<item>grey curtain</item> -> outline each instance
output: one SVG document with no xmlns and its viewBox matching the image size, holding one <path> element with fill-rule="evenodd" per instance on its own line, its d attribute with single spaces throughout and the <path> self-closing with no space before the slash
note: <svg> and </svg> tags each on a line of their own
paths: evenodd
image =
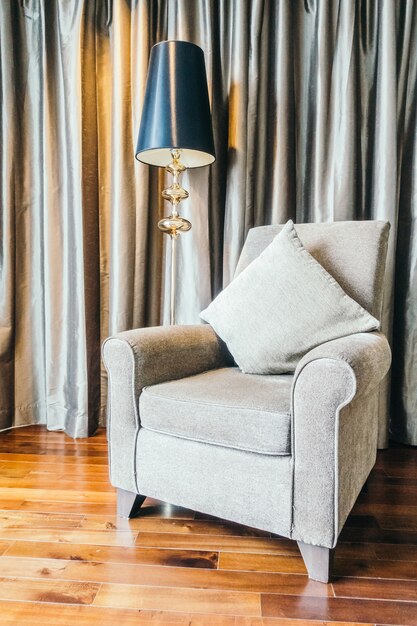
<svg viewBox="0 0 417 626">
<path fill-rule="evenodd" d="M 391 431 L 396 440 L 417 445 L 417 293 L 416 288 L 417 138 L 417 3 L 410 0 L 81 0 L 18 0 L 0 4 L 1 134 L 0 327 L 0 428 L 40 421 L 78 437 L 93 433 L 104 413 L 106 383 L 99 359 L 100 341 L 110 333 L 127 328 L 156 324 L 167 320 L 167 243 L 156 229 L 156 220 L 167 211 L 159 199 L 165 180 L 161 171 L 136 163 L 133 157 L 151 45 L 165 38 L 193 40 L 205 50 L 218 160 L 212 167 L 188 172 L 183 182 L 191 194 L 182 211 L 193 223 L 193 230 L 180 238 L 178 322 L 197 323 L 199 312 L 231 278 L 248 229 L 255 225 L 282 222 L 290 217 L 299 222 L 353 219 L 390 219 L 391 231 L 384 326 L 392 337 L 393 355 Z M 381 422 L 379 446 L 387 445 L 387 423 Z"/>
</svg>

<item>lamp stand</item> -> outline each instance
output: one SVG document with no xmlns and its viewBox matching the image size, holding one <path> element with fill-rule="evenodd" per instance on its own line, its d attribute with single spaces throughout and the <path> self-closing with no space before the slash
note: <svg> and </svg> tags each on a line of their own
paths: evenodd
<svg viewBox="0 0 417 626">
<path fill-rule="evenodd" d="M 171 150 L 172 161 L 165 169 L 173 175 L 173 182 L 170 187 L 162 191 L 162 197 L 170 202 L 172 206 L 170 215 L 164 218 L 158 222 L 158 228 L 163 232 L 169 235 L 171 239 L 171 271 L 170 294 L 170 325 L 175 325 L 176 276 L 176 245 L 180 232 L 185 232 L 190 230 L 192 226 L 190 222 L 179 215 L 177 207 L 182 200 L 188 198 L 189 194 L 186 190 L 182 188 L 179 182 L 181 174 L 186 168 L 180 161 L 180 149 Z"/>
</svg>

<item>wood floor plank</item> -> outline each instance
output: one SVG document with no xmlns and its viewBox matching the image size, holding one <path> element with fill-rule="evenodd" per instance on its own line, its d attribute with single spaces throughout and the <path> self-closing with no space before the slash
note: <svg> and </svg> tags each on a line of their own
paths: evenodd
<svg viewBox="0 0 417 626">
<path fill-rule="evenodd" d="M 104 608 L 87 605 L 48 604 L 44 603 L 7 601 L 0 601 L 0 610 L 2 618 L 2 626 L 132 626 L 232 626 L 236 626 L 235 617 L 231 616 L 194 614 L 175 612 L 147 611 L 139 610 Z M 276 623 L 280 626 L 288 626 L 280 621 L 273 620 L 271 626 Z M 322 622 L 312 622 L 310 626 L 318 626 Z M 244 625 L 239 623 L 239 626 L 250 626 L 249 621 Z"/>
<path fill-rule="evenodd" d="M 345 597 L 390 600 L 412 601 L 417 602 L 417 581 L 400 580 L 367 578 L 350 578 L 347 577 L 337 580 L 333 584 L 334 593 L 336 597 Z"/>
<path fill-rule="evenodd" d="M 335 552 L 335 558 L 366 559 L 376 559 L 376 544 L 362 543 L 347 543 L 339 542 L 336 547 Z"/>
<path fill-rule="evenodd" d="M 0 555 L 2 555 L 13 545 L 13 541 L 6 541 L 0 540 Z"/>
<path fill-rule="evenodd" d="M 0 528 L 0 540 L 15 541 L 53 542 L 76 543 L 83 543 L 96 545 L 134 546 L 137 535 L 137 532 L 133 531 L 109 530 L 110 531 L 91 531 L 80 529 L 44 529 L 40 528 L 35 531 L 26 529 L 8 529 L 4 530 Z"/>
<path fill-rule="evenodd" d="M 105 455 L 97 457 L 92 454 L 86 454 L 85 457 L 80 457 L 76 458 L 59 454 L 46 453 L 46 451 L 40 447 L 36 448 L 37 452 L 16 452 L 13 446 L 9 451 L 4 452 L 0 452 L 0 462 L 18 463 L 19 461 L 40 463 L 43 459 L 50 464 L 55 462 L 73 465 L 84 462 L 90 465 L 102 465 L 107 466 L 107 456 Z"/>
<path fill-rule="evenodd" d="M 417 480 L 414 476 L 410 475 L 406 476 L 396 476 L 388 475 L 385 470 L 374 470 L 370 476 L 368 480 L 368 489 L 374 485 L 379 487 L 379 490 L 382 486 L 393 485 L 404 485 L 417 486 Z"/>
<path fill-rule="evenodd" d="M 37 500 L 23 500 L 16 508 L 28 511 L 62 513 L 78 513 L 82 512 L 85 515 L 92 514 L 107 515 L 114 515 L 116 508 L 116 500 L 115 498 L 110 502 L 106 503 L 100 502 L 86 502 L 80 503 L 76 498 L 71 502 L 59 500 L 53 501 L 46 501 L 41 499 Z M 8 501 L 6 506 L 3 506 L 3 499 L 0 502 L 2 508 L 14 508 L 12 505 L 13 501 Z"/>
<path fill-rule="evenodd" d="M 144 532 L 141 530 L 138 535 L 136 545 L 146 547 L 165 547 L 169 548 L 207 550 L 241 552 L 246 552 L 289 555 L 300 555 L 296 542 L 284 539 L 278 539 L 266 537 L 256 537 L 246 536 L 238 537 L 230 535 L 195 534 L 189 535 L 182 533 L 162 533 Z"/>
<path fill-rule="evenodd" d="M 28 473 L 32 471 L 36 472 L 41 471 L 45 473 L 55 473 L 78 476 L 86 474 L 90 476 L 106 477 L 109 481 L 108 469 L 107 464 L 103 463 L 99 464 L 90 464 L 88 456 L 84 463 L 79 459 L 67 460 L 64 462 L 59 461 L 53 462 L 49 462 L 49 456 L 40 456 L 38 461 L 3 461 L 3 469 L 11 471 L 15 468 L 27 469 Z"/>
<path fill-rule="evenodd" d="M 242 536 L 257 537 L 270 537 L 269 533 L 257 530 L 229 522 L 220 520 L 212 521 L 172 519 L 165 519 L 139 516 L 129 521 L 132 528 L 144 532 L 169 533 L 193 535 L 194 534 L 222 535 L 242 537 Z M 98 529 L 106 528 L 106 525 L 114 520 L 109 520 L 107 516 L 89 516 L 87 515 L 83 521 L 81 527 L 87 529 Z"/>
<path fill-rule="evenodd" d="M 378 559 L 393 561 L 397 560 L 404 561 L 417 562 L 417 546 L 409 545 L 402 545 L 380 544 L 374 544 L 375 553 Z"/>
<path fill-rule="evenodd" d="M 242 551 L 237 552 L 225 552 L 221 551 L 219 559 L 219 567 L 220 569 L 279 572 L 306 573 L 305 567 L 296 543 L 294 541 L 295 549 L 294 553 L 285 555 L 243 553 Z M 368 565 L 369 571 L 378 572 L 385 571 L 389 564 L 381 561 L 373 565 L 376 561 L 374 546 L 370 545 L 342 544 L 337 547 L 335 557 L 336 571 L 342 571 L 344 575 L 350 575 L 350 571 L 365 572 Z M 393 574 L 403 573 L 406 569 L 401 565 L 396 568 L 394 563 L 392 569 Z M 409 577 L 414 573 L 413 568 Z M 374 573 L 373 576 L 379 575 Z"/>
<path fill-rule="evenodd" d="M 376 528 L 365 528 L 345 527 L 340 534 L 339 541 L 343 542 L 347 542 L 396 544 L 400 545 L 402 544 L 417 545 L 417 531 L 391 530 Z"/>
<path fill-rule="evenodd" d="M 21 506 L 23 504 L 23 500 L 13 499 L 8 500 L 10 499 L 1 498 L 0 501 L 0 510 L 4 511 L 11 510 L 18 510 Z"/>
<path fill-rule="evenodd" d="M 406 505 L 417 500 L 417 485 L 405 485 L 401 484 L 389 485 L 382 483 L 378 483 L 374 484 L 370 484 L 368 492 L 359 496 L 359 502 L 373 502 L 377 504 L 388 504 L 393 503 Z"/>
<path fill-rule="evenodd" d="M 30 470 L 26 468 L 23 468 L 19 466 L 17 468 L 15 464 L 13 464 L 13 466 L 8 467 L 4 467 L 0 470 L 0 474 L 4 479 L 4 477 L 11 478 L 22 478 L 28 476 Z"/>
<path fill-rule="evenodd" d="M 66 501 L 58 499 L 54 500 L 30 499 L 20 500 L 0 500 L 0 509 L 21 509 L 29 511 L 59 513 L 70 513 L 87 515 L 100 516 L 102 522 L 104 516 L 110 516 L 114 518 L 116 511 L 116 496 L 114 495 L 107 503 L 102 501 L 98 502 L 81 502 L 75 498 L 71 501 Z M 141 508 L 141 515 L 149 516 L 186 519 L 194 519 L 195 512 L 181 507 L 171 506 L 173 505 L 147 498 Z"/>
<path fill-rule="evenodd" d="M 12 529 L 29 529 L 54 528 L 78 528 L 83 518 L 83 514 L 73 514 L 51 513 L 44 512 L 8 511 L 0 510 L 0 535 L 3 530 Z"/>
<path fill-rule="evenodd" d="M 382 601 L 347 598 L 322 598 L 312 597 L 300 599 L 295 596 L 270 595 L 262 595 L 262 614 L 267 617 L 284 617 L 299 620 L 307 619 L 330 620 L 335 621 L 339 620 L 346 621 L 347 616 L 357 622 L 379 623 L 388 625 L 417 626 L 417 602 Z"/>
<path fill-rule="evenodd" d="M 393 503 L 387 504 L 377 504 L 371 501 L 369 502 L 359 502 L 354 505 L 353 513 L 362 514 L 374 515 L 378 520 L 380 516 L 387 515 L 417 515 L 417 505 L 412 506 L 412 503 L 406 504 L 397 504 Z"/>
<path fill-rule="evenodd" d="M 406 530 L 417 531 L 417 515 L 407 514 L 409 515 L 382 515 L 378 516 L 378 521 L 381 528 L 385 530 L 389 530 L 393 529 L 398 530 Z"/>
<path fill-rule="evenodd" d="M 75 447 L 84 446 L 95 449 L 99 446 L 107 448 L 107 442 L 103 440 L 100 436 L 93 436 L 87 439 L 73 439 L 62 432 L 44 432 L 34 431 L 23 433 L 17 433 L 17 431 L 11 431 L 8 433 L 2 435 L 2 441 L 11 445 L 17 442 L 41 443 L 46 446 L 57 445 L 67 445 Z"/>
<path fill-rule="evenodd" d="M 231 572 L 207 569 L 177 568 L 112 564 L 91 564 L 79 562 L 71 562 L 68 567 L 68 575 L 74 575 L 74 579 L 87 581 L 92 580 L 105 583 L 117 580 L 119 583 L 155 587 L 168 587 L 178 589 L 207 589 L 223 591 L 231 591 L 301 595 L 324 597 L 333 596 L 333 591 L 331 587 L 309 580 L 307 576 L 287 575 L 266 572 Z"/>
<path fill-rule="evenodd" d="M 387 475 L 388 476 L 400 478 L 412 478 L 417 479 L 417 466 L 409 464 L 405 465 L 402 463 L 384 463 L 384 470 Z"/>
<path fill-rule="evenodd" d="M 272 555 L 264 554 L 221 552 L 219 559 L 219 569 L 239 571 L 244 570 L 262 572 L 274 572 L 300 574 L 306 574 L 306 570 L 303 560 L 300 555 L 296 556 L 290 556 Z"/>
<path fill-rule="evenodd" d="M 40 542 L 39 543 L 19 541 L 9 544 L 5 543 L 2 553 L 8 556 L 50 559 L 60 559 L 76 561 L 87 561 L 155 565 L 159 565 L 213 569 L 217 568 L 218 553 L 214 551 L 180 550 L 173 549 L 108 546 L 70 543 L 72 544 Z"/>
<path fill-rule="evenodd" d="M 166 518 L 156 517 L 149 515 L 145 509 L 142 514 L 128 521 L 131 528 L 143 532 L 148 532 L 184 534 L 190 535 L 195 534 L 206 534 L 236 536 L 269 536 L 269 534 L 242 526 L 235 524 L 219 520 L 209 522 L 200 520 L 186 519 L 178 518 L 174 516 Z M 82 528 L 94 530 L 106 529 L 110 526 L 117 526 L 120 522 L 120 518 L 118 519 L 114 516 L 86 515 L 81 524 Z"/>
<path fill-rule="evenodd" d="M 234 626 L 376 626 L 373 624 L 366 624 L 362 622 L 346 621 L 339 621 L 335 622 L 331 621 L 313 620 L 306 619 L 300 620 L 295 620 L 283 618 L 276 618 L 264 617 L 260 618 L 246 617 L 236 617 Z M 193 621 L 191 626 L 195 626 L 194 621 Z"/>
<path fill-rule="evenodd" d="M 44 578 L 102 583 L 112 583 L 156 587 L 170 587 L 178 589 L 213 589 L 227 591 L 242 591 L 249 592 L 295 594 L 295 595 L 334 596 L 331 586 L 311 581 L 305 576 L 287 575 L 265 572 L 231 572 L 214 569 L 183 567 L 158 566 L 135 564 L 54 559 L 43 559 L 3 556 L 0 559 L 0 576 L 9 578 L 16 577 Z"/>
<path fill-rule="evenodd" d="M 311 620 L 294 621 L 280 618 L 239 617 L 212 614 L 208 615 L 177 612 L 169 612 L 123 609 L 115 609 L 111 607 L 102 608 L 97 606 L 68 604 L 8 601 L 0 600 L 0 612 L 2 620 L 2 626 L 57 626 L 121 626 L 151 625 L 156 626 L 373 626 L 369 624 L 350 622 L 335 622 Z"/>
<path fill-rule="evenodd" d="M 9 463 L 4 463 L 0 471 L 2 476 L 9 477 L 21 477 L 25 476 L 42 477 L 46 480 L 52 476 L 56 477 L 69 478 L 80 478 L 86 480 L 91 479 L 95 481 L 104 480 L 109 481 L 108 468 L 104 465 L 95 465 L 67 464 L 63 463 L 61 464 L 29 462 L 11 462 Z"/>
<path fill-rule="evenodd" d="M 87 447 L 94 452 L 98 449 L 107 448 L 106 441 L 100 436 L 93 436 L 87 439 L 85 438 L 73 439 L 64 433 L 35 433 L 18 436 L 15 432 L 11 431 L 10 433 L 3 433 L 0 440 L 0 447 L 6 447 L 11 445 L 15 448 L 20 446 L 29 445 L 42 444 L 43 448 L 47 449 L 67 446 L 72 449 L 79 450 L 77 449 Z"/>
<path fill-rule="evenodd" d="M 109 479 L 106 473 L 95 475 L 93 480 L 93 475 L 85 472 L 84 473 L 78 472 L 77 473 L 62 471 L 40 471 L 36 470 L 34 471 L 30 471 L 24 476 L 29 481 L 36 481 L 39 487 L 47 487 L 51 480 L 58 481 L 71 481 L 73 485 L 77 481 L 82 481 L 88 490 L 91 489 L 90 484 L 93 483 L 105 483 L 108 487 Z"/>
<path fill-rule="evenodd" d="M 400 579 L 405 580 L 417 580 L 417 562 L 378 560 L 360 560 L 337 558 L 334 563 L 334 572 L 335 576 L 350 576 L 358 578 L 366 577 L 375 578 Z"/>
<path fill-rule="evenodd" d="M 90 464 L 89 457 L 81 459 L 75 459 L 71 462 L 66 458 L 61 459 L 51 463 L 47 454 L 37 460 L 29 461 L 20 460 L 18 461 L 3 461 L 3 468 L 6 469 L 15 466 L 29 471 L 51 473 L 55 470 L 61 473 L 77 475 L 90 475 L 94 477 L 101 476 L 109 479 L 109 470 L 107 464 Z"/>
<path fill-rule="evenodd" d="M 107 452 L 106 448 L 101 446 L 96 449 L 86 446 L 75 448 L 68 446 L 59 444 L 52 446 L 47 446 L 44 453 L 49 453 L 53 455 L 67 456 L 75 458 L 76 457 L 89 457 L 90 459 L 94 457 L 99 457 L 103 459 L 107 459 Z M 37 453 L 38 448 L 35 441 L 33 444 L 23 442 L 21 443 L 13 443 L 13 449 L 15 454 L 21 453 L 25 455 Z M 0 441 L 0 454 L 8 453 L 10 448 L 10 444 Z"/>
<path fill-rule="evenodd" d="M 97 606 L 109 606 L 117 608 L 128 608 L 150 610 L 166 610 L 171 611 L 175 610 L 192 613 L 196 612 L 232 615 L 250 615 L 261 616 L 260 595 L 252 592 L 223 591 L 203 589 L 188 589 L 166 588 L 143 587 L 132 585 L 121 585 L 103 584 L 95 597 L 93 604 Z"/>
<path fill-rule="evenodd" d="M 15 600 L 41 602 L 50 602 L 66 604 L 91 604 L 93 601 L 101 585 L 94 583 L 87 583 L 72 581 L 66 581 L 46 579 L 14 578 L 8 578 L 0 577 L 0 599 L 4 600 L 8 599 Z"/>
<path fill-rule="evenodd" d="M 390 442 L 390 448 L 385 450 L 380 450 L 379 456 L 380 466 L 384 466 L 388 463 L 389 464 L 395 463 L 404 464 L 405 461 L 408 465 L 417 466 L 417 462 L 416 449 L 415 447 L 399 444 L 394 442 Z"/>
<path fill-rule="evenodd" d="M 49 481 L 49 485 L 43 476 L 34 476 L 28 477 L 27 475 L 19 481 L 19 488 L 22 489 L 39 490 L 47 488 L 53 491 L 56 490 L 62 493 L 63 491 L 72 489 L 74 485 L 74 480 L 65 480 L 65 479 Z M 114 493 L 114 489 L 109 482 L 85 480 L 77 480 L 77 486 L 78 490 L 86 490 L 94 492 L 105 492 Z M 15 487 L 16 483 L 16 479 L 14 478 L 0 476 L 0 490 L 6 488 Z"/>
<path fill-rule="evenodd" d="M 29 495 L 31 500 L 43 500 L 59 502 L 60 501 L 69 501 L 76 502 L 80 505 L 84 502 L 109 503 L 116 504 L 116 494 L 114 490 L 108 492 L 89 490 L 67 489 L 68 490 L 55 489 L 52 487 L 58 485 L 54 485 L 50 488 L 44 488 L 40 489 L 34 488 L 29 489 L 18 487 L 0 488 L 0 509 L 3 498 L 9 501 L 15 499 L 21 501 L 27 500 Z"/>
</svg>

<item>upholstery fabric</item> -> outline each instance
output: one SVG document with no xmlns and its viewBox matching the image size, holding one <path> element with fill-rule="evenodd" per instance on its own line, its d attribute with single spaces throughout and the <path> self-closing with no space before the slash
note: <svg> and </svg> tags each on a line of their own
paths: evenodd
<svg viewBox="0 0 417 626">
<path fill-rule="evenodd" d="M 136 453 L 137 492 L 174 504 L 183 506 L 253 527 L 286 536 L 290 535 L 292 498 L 291 481 L 291 457 L 264 455 L 196 442 L 155 432 L 142 428 L 139 432 Z"/>
<path fill-rule="evenodd" d="M 299 359 L 312 348 L 329 340 L 355 333 L 379 328 L 379 321 L 345 293 L 335 280 L 312 256 L 303 246 L 291 221 L 289 221 L 266 249 L 235 278 L 232 282 L 201 314 L 202 318 L 209 322 L 225 342 L 240 368 L 247 373 L 276 374 L 294 371 Z"/>
<path fill-rule="evenodd" d="M 159 432 L 198 441 L 260 453 L 277 455 L 290 453 L 290 415 L 292 375 L 272 376 L 245 375 L 237 368 L 222 368 L 175 381 L 171 381 L 144 388 L 140 397 L 139 406 L 141 425 L 145 428 Z"/>
<path fill-rule="evenodd" d="M 378 386 L 390 366 L 390 349 L 384 336 L 379 333 L 370 333 L 350 336 L 324 344 L 305 356 L 298 365 L 294 378 L 292 396 L 292 449 L 294 473 L 292 538 L 311 544 L 334 547 L 343 524 L 355 500 L 375 461 L 378 423 Z"/>
<path fill-rule="evenodd" d="M 138 409 L 138 399 L 144 386 L 195 374 L 213 368 L 221 367 L 230 363 L 230 358 L 224 346 L 210 326 L 197 325 L 195 326 L 159 327 L 133 330 L 120 333 L 106 340 L 103 346 L 103 359 L 109 375 L 108 416 L 108 431 L 111 481 L 116 485 L 127 490 L 134 490 L 134 470 L 136 439 L 140 424 Z"/>
<path fill-rule="evenodd" d="M 296 224 L 296 230 L 303 245 L 318 262 L 333 276 L 347 294 L 379 320 L 381 314 L 385 261 L 390 227 L 387 221 L 362 221 L 360 222 L 335 222 L 315 224 Z M 275 225 L 254 228 L 250 230 L 243 248 L 235 274 L 237 276 L 256 258 L 260 255 L 263 251 L 283 229 L 284 225 Z"/>
</svg>

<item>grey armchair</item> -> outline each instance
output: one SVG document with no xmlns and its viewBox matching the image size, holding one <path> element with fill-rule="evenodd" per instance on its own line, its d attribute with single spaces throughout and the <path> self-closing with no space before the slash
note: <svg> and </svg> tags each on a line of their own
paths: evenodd
<svg viewBox="0 0 417 626">
<path fill-rule="evenodd" d="M 379 386 L 390 366 L 390 350 L 387 341 L 381 332 L 356 334 L 328 342 L 313 349 L 302 358 L 294 374 L 264 376 L 243 374 L 235 365 L 223 343 L 208 325 L 138 329 L 120 333 L 107 339 L 102 350 L 109 377 L 108 429 L 111 483 L 118 489 L 118 514 L 127 517 L 136 515 L 146 495 L 291 538 L 298 542 L 310 578 L 325 582 L 329 581 L 333 551 L 344 523 L 375 462 L 377 442 Z M 383 222 L 339 222 L 335 223 L 297 225 L 297 230 L 305 246 L 338 281 L 347 292 L 376 317 L 380 316 L 386 251 L 389 225 Z M 269 244 L 281 226 L 253 228 L 249 234 L 237 269 L 238 273 Z"/>
</svg>

